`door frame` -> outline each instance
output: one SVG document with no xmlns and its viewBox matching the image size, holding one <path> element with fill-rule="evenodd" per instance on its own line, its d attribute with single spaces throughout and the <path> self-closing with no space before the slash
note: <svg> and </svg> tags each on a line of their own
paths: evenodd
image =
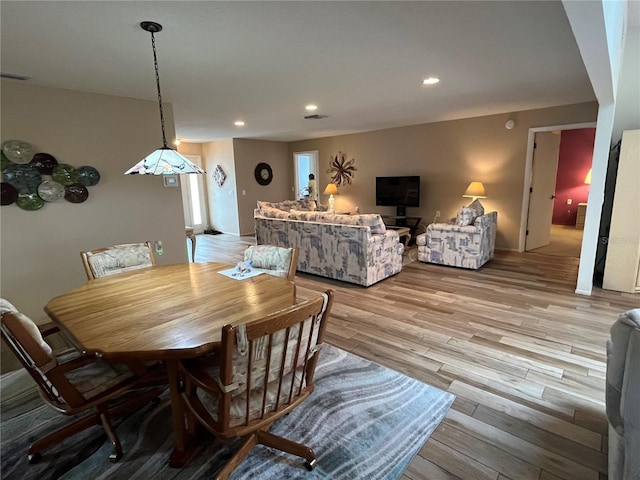
<svg viewBox="0 0 640 480">
<path fill-rule="evenodd" d="M 294 191 L 295 199 L 298 199 L 302 186 L 298 184 L 298 155 L 308 155 L 311 159 L 311 173 L 314 174 L 316 182 L 316 190 L 320 189 L 319 176 L 319 154 L 318 150 L 305 151 L 293 152 L 294 176 Z M 319 191 L 317 191 L 311 196 L 319 203 Z"/>
<path fill-rule="evenodd" d="M 183 205 L 183 213 L 185 225 L 193 226 L 195 234 L 202 234 L 209 224 L 206 185 L 205 179 L 206 175 L 195 175 L 183 175 L 180 182 Z M 200 211 L 202 220 L 201 224 L 194 225 L 191 213 L 192 209 L 192 205 L 190 195 L 192 190 L 187 182 L 191 177 L 195 178 L 198 184 L 200 207 Z M 201 166 L 201 155 L 183 155 L 198 166 Z"/>
<path fill-rule="evenodd" d="M 568 124 L 529 128 L 528 134 L 526 158 L 525 169 L 523 183 L 523 195 L 519 238 L 518 247 L 518 252 L 525 252 L 526 230 L 528 224 L 529 210 L 529 204 L 530 190 L 532 183 L 534 150 L 535 136 L 537 132 L 549 132 L 557 130 L 569 130 L 587 128 L 593 128 L 597 127 L 597 122 L 584 122 L 586 123 Z"/>
</svg>

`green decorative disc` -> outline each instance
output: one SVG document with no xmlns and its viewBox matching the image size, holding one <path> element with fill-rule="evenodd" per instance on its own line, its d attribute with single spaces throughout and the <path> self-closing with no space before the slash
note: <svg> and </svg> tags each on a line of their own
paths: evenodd
<svg viewBox="0 0 640 480">
<path fill-rule="evenodd" d="M 55 181 L 49 180 L 44 180 L 38 187 L 38 193 L 39 197 L 48 202 L 55 202 L 59 200 L 64 197 L 65 193 L 65 187 L 61 184 Z"/>
<path fill-rule="evenodd" d="M 29 211 L 33 211 L 38 210 L 43 207 L 45 203 L 43 199 L 39 197 L 36 193 L 19 193 L 16 202 L 17 206 L 25 210 Z"/>
<path fill-rule="evenodd" d="M 0 151 L 0 171 L 4 171 L 7 166 L 8 166 L 13 163 L 8 159 L 4 153 L 5 152 Z"/>
<path fill-rule="evenodd" d="M 72 165 L 66 164 L 59 164 L 54 167 L 52 175 L 53 179 L 64 186 L 70 185 L 78 182 L 78 178 L 79 174 L 77 169 L 75 169 Z"/>
<path fill-rule="evenodd" d="M 78 168 L 79 177 L 78 175 L 78 182 L 86 186 L 94 186 L 98 183 L 100 179 L 100 175 L 97 169 L 93 167 L 89 166 L 82 166 Z"/>
</svg>

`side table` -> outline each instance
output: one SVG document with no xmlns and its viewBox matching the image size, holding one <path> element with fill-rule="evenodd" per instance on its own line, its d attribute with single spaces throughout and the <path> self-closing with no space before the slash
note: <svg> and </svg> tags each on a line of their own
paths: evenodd
<svg viewBox="0 0 640 480">
<path fill-rule="evenodd" d="M 415 239 L 417 230 L 420 224 L 421 217 L 390 216 L 389 216 L 381 215 L 386 227 L 392 229 L 405 228 L 409 228 L 409 238 L 406 242 L 406 246 L 408 246 L 411 239 Z"/>
<path fill-rule="evenodd" d="M 392 226 L 388 226 L 385 228 L 392 230 L 397 231 L 400 238 L 404 237 L 404 244 L 405 248 L 408 248 L 412 235 L 409 228 L 407 227 Z"/>
</svg>

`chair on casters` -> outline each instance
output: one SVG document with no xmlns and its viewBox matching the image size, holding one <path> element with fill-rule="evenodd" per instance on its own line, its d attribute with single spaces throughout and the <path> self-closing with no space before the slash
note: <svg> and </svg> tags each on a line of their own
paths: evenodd
<svg viewBox="0 0 640 480">
<path fill-rule="evenodd" d="M 105 276 L 148 267 L 156 265 L 156 262 L 151 242 L 148 241 L 143 243 L 139 243 L 121 244 L 97 249 L 85 252 L 81 252 L 81 256 L 88 279 L 91 280 Z"/>
<path fill-rule="evenodd" d="M 251 260 L 254 267 L 267 270 L 267 273 L 294 281 L 296 271 L 298 262 L 299 248 L 288 248 L 270 245 L 257 245 L 255 246 L 249 246 L 244 253 L 244 261 Z"/>
<path fill-rule="evenodd" d="M 0 331 L 3 339 L 36 383 L 43 400 L 61 414 L 71 416 L 87 413 L 61 428 L 35 441 L 28 450 L 29 463 L 39 461 L 42 451 L 96 424 L 102 425 L 113 446 L 109 459 L 114 462 L 122 457 L 122 446 L 111 424 L 111 417 L 128 413 L 143 406 L 159 395 L 164 388 L 149 388 L 167 384 L 166 375 L 158 370 L 142 376 L 136 375 L 125 365 L 107 363 L 88 353 L 83 354 L 76 350 L 56 356 L 36 325 L 30 318 L 19 312 L 9 302 L 3 301 L 2 305 L 11 307 L 2 309 Z M 146 391 L 131 392 L 144 387 Z"/>
<path fill-rule="evenodd" d="M 188 412 L 189 424 L 193 424 L 194 418 L 217 437 L 223 440 L 244 437 L 242 445 L 217 475 L 218 480 L 227 479 L 255 445 L 261 444 L 302 457 L 308 470 L 312 470 L 317 460 L 312 448 L 267 432 L 274 421 L 288 413 L 302 403 L 314 390 L 314 374 L 332 301 L 332 290 L 327 290 L 322 296 L 287 308 L 245 325 L 223 327 L 221 348 L 217 365 L 213 366 L 205 359 L 180 362 L 180 368 L 185 384 L 183 396 Z"/>
</svg>

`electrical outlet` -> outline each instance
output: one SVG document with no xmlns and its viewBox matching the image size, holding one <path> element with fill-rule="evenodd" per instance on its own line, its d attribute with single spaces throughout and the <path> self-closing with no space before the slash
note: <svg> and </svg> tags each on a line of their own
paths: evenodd
<svg viewBox="0 0 640 480">
<path fill-rule="evenodd" d="M 570 205 L 572 204 L 572 199 L 568 198 L 570 199 L 567 199 L 567 204 Z"/>
<path fill-rule="evenodd" d="M 438 218 L 439 218 L 441 214 L 439 210 L 437 210 L 435 215 L 437 219 Z"/>
</svg>

